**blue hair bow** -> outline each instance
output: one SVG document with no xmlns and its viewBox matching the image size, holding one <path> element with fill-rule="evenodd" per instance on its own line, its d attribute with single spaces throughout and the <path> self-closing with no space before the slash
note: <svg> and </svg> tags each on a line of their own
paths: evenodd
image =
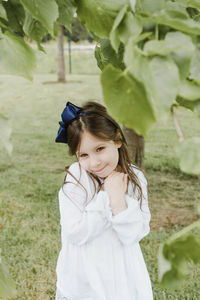
<svg viewBox="0 0 200 300">
<path fill-rule="evenodd" d="M 61 115 L 62 121 L 59 122 L 60 126 L 55 142 L 62 143 L 68 143 L 67 138 L 67 134 L 66 129 L 67 131 L 67 126 L 75 119 L 80 115 L 85 114 L 80 112 L 83 110 L 80 107 L 76 106 L 70 102 L 67 102 L 66 106 Z"/>
</svg>

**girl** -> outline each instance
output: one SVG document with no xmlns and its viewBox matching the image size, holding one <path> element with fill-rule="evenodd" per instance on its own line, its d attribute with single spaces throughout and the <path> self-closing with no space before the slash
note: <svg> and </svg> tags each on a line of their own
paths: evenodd
<svg viewBox="0 0 200 300">
<path fill-rule="evenodd" d="M 62 248 L 59 254 L 56 271 L 57 275 L 57 285 L 56 300 L 153 300 L 151 284 L 147 270 L 139 244 L 140 240 L 149 233 L 150 212 L 148 207 L 147 188 L 147 182 L 142 172 L 135 166 L 130 161 L 124 136 L 118 124 L 108 114 L 105 107 L 95 102 L 88 102 L 81 108 L 68 102 L 62 114 L 62 119 L 56 140 L 56 142 L 67 143 L 69 147 L 69 154 L 77 156 L 77 161 L 68 168 L 66 177 L 63 185 L 59 192 L 59 200 Z"/>
</svg>

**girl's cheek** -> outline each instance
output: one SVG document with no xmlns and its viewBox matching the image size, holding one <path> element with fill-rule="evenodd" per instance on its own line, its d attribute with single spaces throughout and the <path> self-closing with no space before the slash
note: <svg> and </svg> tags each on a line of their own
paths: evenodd
<svg viewBox="0 0 200 300">
<path fill-rule="evenodd" d="M 82 160 L 79 160 L 79 162 L 82 168 L 87 169 L 87 165 L 86 161 Z"/>
</svg>

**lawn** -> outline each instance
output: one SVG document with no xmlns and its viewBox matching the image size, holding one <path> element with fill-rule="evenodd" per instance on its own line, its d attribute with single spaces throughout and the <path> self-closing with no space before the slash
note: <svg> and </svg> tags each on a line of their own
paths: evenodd
<svg viewBox="0 0 200 300">
<path fill-rule="evenodd" d="M 38 53 L 38 66 L 32 83 L 23 78 L 0 74 L 0 107 L 2 112 L 11 119 L 12 133 L 13 153 L 11 157 L 1 148 L 0 157 L 0 226 L 0 245 L 3 257 L 9 266 L 10 272 L 16 283 L 18 292 L 14 300 L 45 300 L 54 299 L 56 278 L 55 271 L 57 258 L 60 248 L 60 232 L 57 193 L 63 181 L 65 173 L 64 168 L 75 159 L 68 156 L 67 146 L 63 144 L 56 144 L 54 140 L 57 133 L 60 114 L 67 100 L 79 105 L 88 100 L 93 100 L 102 103 L 102 94 L 99 79 L 99 73 L 92 51 L 74 51 L 72 57 L 72 74 L 66 74 L 67 84 L 57 84 L 56 65 L 56 43 L 51 43 L 46 46 L 47 54 Z M 152 231 L 141 243 L 146 262 L 152 281 L 155 300 L 182 299 L 192 300 L 200 299 L 199 283 L 200 273 L 200 267 L 188 266 L 192 271 L 181 290 L 171 291 L 159 288 L 157 276 L 157 255 L 159 244 L 173 233 L 197 219 L 196 206 L 200 195 L 199 180 L 198 176 L 190 176 L 182 173 L 178 168 L 178 162 L 174 149 L 177 143 L 177 139 L 172 120 L 170 116 L 166 120 L 159 123 L 150 133 L 145 145 L 145 169 L 148 180 L 149 194 L 149 203 L 152 215 L 151 227 Z M 200 121 L 188 110 L 178 110 L 177 116 L 185 137 L 196 135 L 200 136 Z M 66 53 L 66 63 L 68 58 Z"/>
</svg>

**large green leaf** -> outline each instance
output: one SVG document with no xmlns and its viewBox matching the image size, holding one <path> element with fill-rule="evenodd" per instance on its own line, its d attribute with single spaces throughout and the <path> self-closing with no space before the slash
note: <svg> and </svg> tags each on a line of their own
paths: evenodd
<svg viewBox="0 0 200 300">
<path fill-rule="evenodd" d="M 195 83 L 188 80 L 184 80 L 186 81 L 182 81 L 179 87 L 179 90 L 178 95 L 183 98 L 189 100 L 193 101 L 196 100 L 200 99 L 200 86 L 195 84 Z"/>
<path fill-rule="evenodd" d="M 11 0 L 7 1 L 4 1 L 3 5 L 6 10 L 6 12 L 8 20 L 8 25 L 10 30 L 16 32 L 23 34 L 22 24 L 23 24 L 25 16 L 24 8 L 21 4 L 19 0 Z"/>
<path fill-rule="evenodd" d="M 189 6 L 200 10 L 200 1 L 198 0 L 187 0 L 187 6 Z"/>
<path fill-rule="evenodd" d="M 121 9 L 124 5 L 129 4 L 129 0 L 98 0 L 94 1 L 88 0 L 76 0 L 77 8 L 77 13 L 79 17 L 82 21 L 86 23 L 88 30 L 94 32 L 97 36 L 101 38 L 105 38 L 109 37 L 110 32 L 112 28 L 114 21 L 117 15 Z"/>
<path fill-rule="evenodd" d="M 47 31 L 41 23 L 42 22 L 40 22 L 32 17 L 32 15 L 27 11 L 26 10 L 26 15 L 23 27 L 25 34 L 37 42 L 38 46 L 39 49 L 42 50 L 44 50 L 43 49 L 40 44 L 40 43 L 45 35 L 47 34 Z"/>
<path fill-rule="evenodd" d="M 178 96 L 176 100 L 178 103 L 180 105 L 191 110 L 200 118 L 200 86 L 195 84 L 196 83 L 186 80 L 180 83 L 179 89 Z"/>
<path fill-rule="evenodd" d="M 196 264 L 200 262 L 200 240 L 193 235 L 184 233 L 188 230 L 186 226 L 182 231 L 175 234 L 170 237 L 165 243 L 160 245 L 159 252 L 158 260 L 159 274 L 159 280 L 162 286 L 166 288 L 175 288 L 179 287 L 183 284 L 185 279 L 189 272 L 188 267 L 188 263 L 192 262 Z M 195 226 L 199 226 L 196 221 Z M 194 225 L 192 224 L 187 227 L 191 227 Z M 178 235 L 178 238 L 175 237 Z"/>
<path fill-rule="evenodd" d="M 54 23 L 57 19 L 59 15 L 58 12 L 58 7 L 56 2 L 54 1 L 56 0 L 20 0 L 23 5 L 26 9 L 32 16 L 34 18 L 42 23 L 49 33 L 54 34 L 53 29 L 53 25 Z"/>
<path fill-rule="evenodd" d="M 56 0 L 57 4 L 58 4 L 59 12 L 58 22 L 63 25 L 71 32 L 71 26 L 72 20 L 75 10 L 75 4 L 74 0 Z"/>
<path fill-rule="evenodd" d="M 23 39 L 7 31 L 2 36 L 0 40 L 0 63 L 3 67 L 7 73 L 16 74 L 24 77 L 28 79 L 32 79 L 31 75 L 36 65 L 36 61 L 34 52 L 31 47 L 27 44 L 25 43 Z"/>
<path fill-rule="evenodd" d="M 200 49 L 196 48 L 194 55 L 193 55 L 190 67 L 190 73 L 189 78 L 195 81 L 196 83 L 200 85 Z"/>
<path fill-rule="evenodd" d="M 115 50 L 117 52 L 121 41 L 125 44 L 127 43 L 130 37 L 135 38 L 135 39 L 139 36 L 142 31 L 142 25 L 139 19 L 129 11 L 127 12 L 128 7 L 126 4 L 120 11 L 115 20 L 110 34 L 110 38 L 112 46 Z"/>
<path fill-rule="evenodd" d="M 176 150 L 179 160 L 179 165 L 181 170 L 186 173 L 191 174 L 197 175 L 200 174 L 200 150 L 199 152 L 200 146 L 200 138 L 198 137 L 193 137 L 183 141 L 180 145 L 178 145 Z"/>
<path fill-rule="evenodd" d="M 122 43 L 118 51 L 118 53 L 115 52 L 112 47 L 109 39 L 101 39 L 99 44 L 96 46 L 95 51 L 95 59 L 96 57 L 98 67 L 102 70 L 106 65 L 111 63 L 114 66 L 121 69 L 124 69 L 125 67 L 124 63 L 122 62 L 124 50 Z"/>
<path fill-rule="evenodd" d="M 157 11 L 159 11 L 165 7 L 165 0 L 150 0 L 152 1 L 146 0 L 141 0 L 136 2 L 136 11 L 141 11 L 142 13 L 146 13 L 151 15 L 153 13 Z"/>
<path fill-rule="evenodd" d="M 176 46 L 176 50 L 171 53 L 171 56 L 178 66 L 181 79 L 184 79 L 189 75 L 190 69 L 191 60 L 195 52 L 195 45 L 194 45 L 191 37 L 181 32 L 170 32 L 166 34 L 165 40 L 170 44 Z"/>
<path fill-rule="evenodd" d="M 146 17 L 141 17 L 143 20 L 143 22 L 147 21 L 151 22 L 155 22 L 155 23 L 164 25 L 180 31 L 183 32 L 194 35 L 200 35 L 200 23 L 195 21 L 192 19 L 181 18 L 180 16 L 180 12 L 173 11 L 173 15 L 172 12 L 164 10 L 162 10 L 158 12 L 153 14 L 153 15 Z"/>
<path fill-rule="evenodd" d="M 0 259 L 0 297 L 2 298 L 12 297 L 16 295 L 15 283 L 14 282 L 10 276 L 9 277 L 8 271 L 6 266 L 2 260 L 1 256 Z"/>
<path fill-rule="evenodd" d="M 193 56 L 195 51 L 195 47 L 190 36 L 186 35 L 181 32 L 170 32 L 165 35 L 165 40 L 154 40 L 146 42 L 144 48 L 144 52 L 148 55 L 152 56 L 153 55 L 160 55 L 165 56 L 170 55 L 176 63 L 179 68 L 180 75 L 182 79 L 185 79 L 188 75 L 189 73 L 191 60 Z"/>
<path fill-rule="evenodd" d="M 6 20 L 9 20 L 7 18 L 7 14 L 5 9 L 3 5 L 2 4 L 1 2 L 0 5 L 0 18 L 2 18 Z"/>
<path fill-rule="evenodd" d="M 0 115 L 0 138 L 1 142 L 6 150 L 10 154 L 12 153 L 12 149 L 13 149 L 12 145 L 10 141 L 10 138 L 12 130 L 10 126 L 10 122 L 6 117 L 1 114 Z"/>
<path fill-rule="evenodd" d="M 155 117 L 153 108 L 146 95 L 146 92 L 142 84 L 131 76 L 131 75 L 124 72 L 119 69 L 114 68 L 112 65 L 107 65 L 104 69 L 101 75 L 101 81 L 104 99 L 107 106 L 112 115 L 116 118 L 118 122 L 130 128 L 133 128 L 137 133 L 141 135 L 146 136 L 148 131 L 151 129 L 155 122 Z"/>
<path fill-rule="evenodd" d="M 146 56 L 145 53 L 135 46 L 134 41 L 130 40 L 128 44 L 125 49 L 124 61 L 130 73 L 139 81 L 144 85 L 146 90 L 148 99 L 152 103 L 157 119 L 162 117 L 170 112 L 170 108 L 172 104 L 176 97 L 178 89 L 179 83 L 179 77 L 178 70 L 174 62 L 170 58 L 164 57 L 157 57 L 151 58 Z"/>
<path fill-rule="evenodd" d="M 128 5 L 124 5 L 124 7 L 122 7 L 114 21 L 112 29 L 110 35 L 111 44 L 112 46 L 115 50 L 117 53 L 120 43 L 120 37 L 117 30 L 118 27 L 122 21 L 127 11 Z"/>
</svg>

